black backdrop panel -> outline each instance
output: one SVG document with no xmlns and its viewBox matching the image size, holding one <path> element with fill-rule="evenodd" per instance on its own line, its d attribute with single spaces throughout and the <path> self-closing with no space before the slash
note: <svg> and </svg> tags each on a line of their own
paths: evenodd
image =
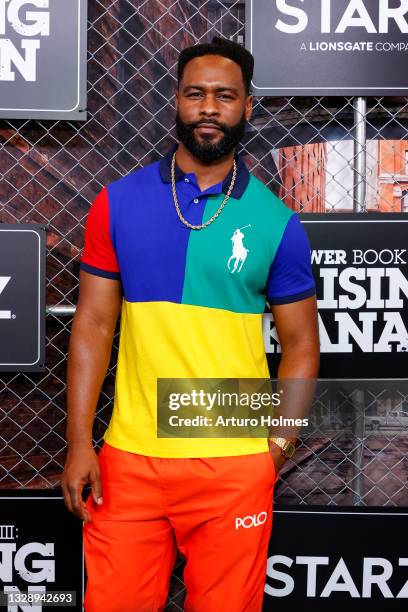
<svg viewBox="0 0 408 612">
<path fill-rule="evenodd" d="M 263 612 L 274 612 L 278 609 L 297 609 L 303 612 L 324 612 L 342 610 L 349 612 L 378 612 L 406 610 L 408 597 L 408 558 L 405 534 L 408 512 L 394 508 L 340 508 L 292 506 L 274 511 L 273 533 L 270 543 Z"/>
<path fill-rule="evenodd" d="M 303 214 L 299 216 L 309 236 L 312 252 L 313 269 L 316 282 L 320 322 L 321 360 L 320 378 L 404 378 L 407 372 L 408 352 L 408 243 L 408 214 L 373 213 L 360 215 L 340 214 Z M 278 361 L 277 346 L 272 345 L 273 352 L 269 356 L 272 376 L 275 376 Z"/>
<path fill-rule="evenodd" d="M 44 610 L 82 610 L 83 582 L 82 522 L 69 513 L 65 506 L 60 492 L 31 490 L 5 490 L 0 492 L 0 539 L 1 561 L 0 594 L 13 587 L 26 594 L 30 589 L 45 589 L 45 593 L 74 591 L 76 595 L 76 606 L 64 608 L 53 606 L 43 606 Z M 0 610 L 7 610 L 6 606 L 0 605 Z"/>
<path fill-rule="evenodd" d="M 377 0 L 274 0 L 246 0 L 246 46 L 255 56 L 255 68 L 253 80 L 254 94 L 271 96 L 352 95 L 406 95 L 408 88 L 408 76 L 405 67 L 407 47 L 407 13 L 406 4 L 400 0 L 381 1 Z"/>
<path fill-rule="evenodd" d="M 0 371 L 43 371 L 45 355 L 45 227 L 34 224 L 0 224 Z"/>
</svg>

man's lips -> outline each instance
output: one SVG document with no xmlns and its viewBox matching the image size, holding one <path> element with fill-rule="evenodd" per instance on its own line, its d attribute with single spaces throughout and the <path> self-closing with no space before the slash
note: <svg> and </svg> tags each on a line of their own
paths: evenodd
<svg viewBox="0 0 408 612">
<path fill-rule="evenodd" d="M 220 131 L 220 128 L 213 124 L 200 124 L 195 127 L 195 129 L 196 129 L 203 133 L 211 133 L 216 131 Z"/>
</svg>

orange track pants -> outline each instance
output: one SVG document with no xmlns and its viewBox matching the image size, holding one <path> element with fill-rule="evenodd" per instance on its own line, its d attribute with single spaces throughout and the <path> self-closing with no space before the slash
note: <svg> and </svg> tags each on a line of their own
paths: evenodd
<svg viewBox="0 0 408 612">
<path fill-rule="evenodd" d="M 84 603 L 86 612 L 156 612 L 164 610 L 170 578 L 178 547 L 186 558 L 184 580 L 187 591 L 185 612 L 260 612 L 262 608 L 268 548 L 272 524 L 272 500 L 275 475 L 273 460 L 269 452 L 239 456 L 203 458 L 161 458 L 145 456 L 116 449 L 105 442 L 99 455 L 103 494 L 103 506 L 97 506 L 89 495 L 86 503 L 93 521 L 84 524 L 84 549 L 88 580 Z"/>
</svg>

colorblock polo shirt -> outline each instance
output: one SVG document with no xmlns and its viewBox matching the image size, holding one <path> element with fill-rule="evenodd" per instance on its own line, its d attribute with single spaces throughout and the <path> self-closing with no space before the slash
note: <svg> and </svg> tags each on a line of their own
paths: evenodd
<svg viewBox="0 0 408 612">
<path fill-rule="evenodd" d="M 269 378 L 262 331 L 262 317 L 267 299 L 270 304 L 285 304 L 311 297 L 316 292 L 310 261 L 310 245 L 296 214 L 288 208 L 259 180 L 248 171 L 241 156 L 237 156 L 237 177 L 231 196 L 215 221 L 202 230 L 191 230 L 179 220 L 172 197 L 170 167 L 173 148 L 161 160 L 135 171 L 104 188 L 91 206 L 87 220 L 81 269 L 91 274 L 121 281 L 123 289 L 119 347 L 113 411 L 104 439 L 114 447 L 144 455 L 163 457 L 195 457 L 228 456 L 263 452 L 268 449 L 267 440 L 259 438 L 157 438 L 157 378 Z M 222 203 L 231 181 L 231 173 L 221 182 L 201 191 L 194 173 L 184 173 L 176 165 L 176 189 L 181 212 L 192 225 L 200 225 L 213 216 Z"/>
</svg>

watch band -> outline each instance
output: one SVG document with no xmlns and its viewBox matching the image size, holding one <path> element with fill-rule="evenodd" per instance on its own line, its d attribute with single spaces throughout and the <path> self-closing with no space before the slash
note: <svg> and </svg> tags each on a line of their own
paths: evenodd
<svg viewBox="0 0 408 612">
<path fill-rule="evenodd" d="M 296 452 L 296 448 L 294 444 L 290 441 L 284 438 L 280 437 L 269 437 L 268 439 L 274 443 L 279 447 L 280 447 L 283 455 L 287 458 L 292 458 Z"/>
</svg>

